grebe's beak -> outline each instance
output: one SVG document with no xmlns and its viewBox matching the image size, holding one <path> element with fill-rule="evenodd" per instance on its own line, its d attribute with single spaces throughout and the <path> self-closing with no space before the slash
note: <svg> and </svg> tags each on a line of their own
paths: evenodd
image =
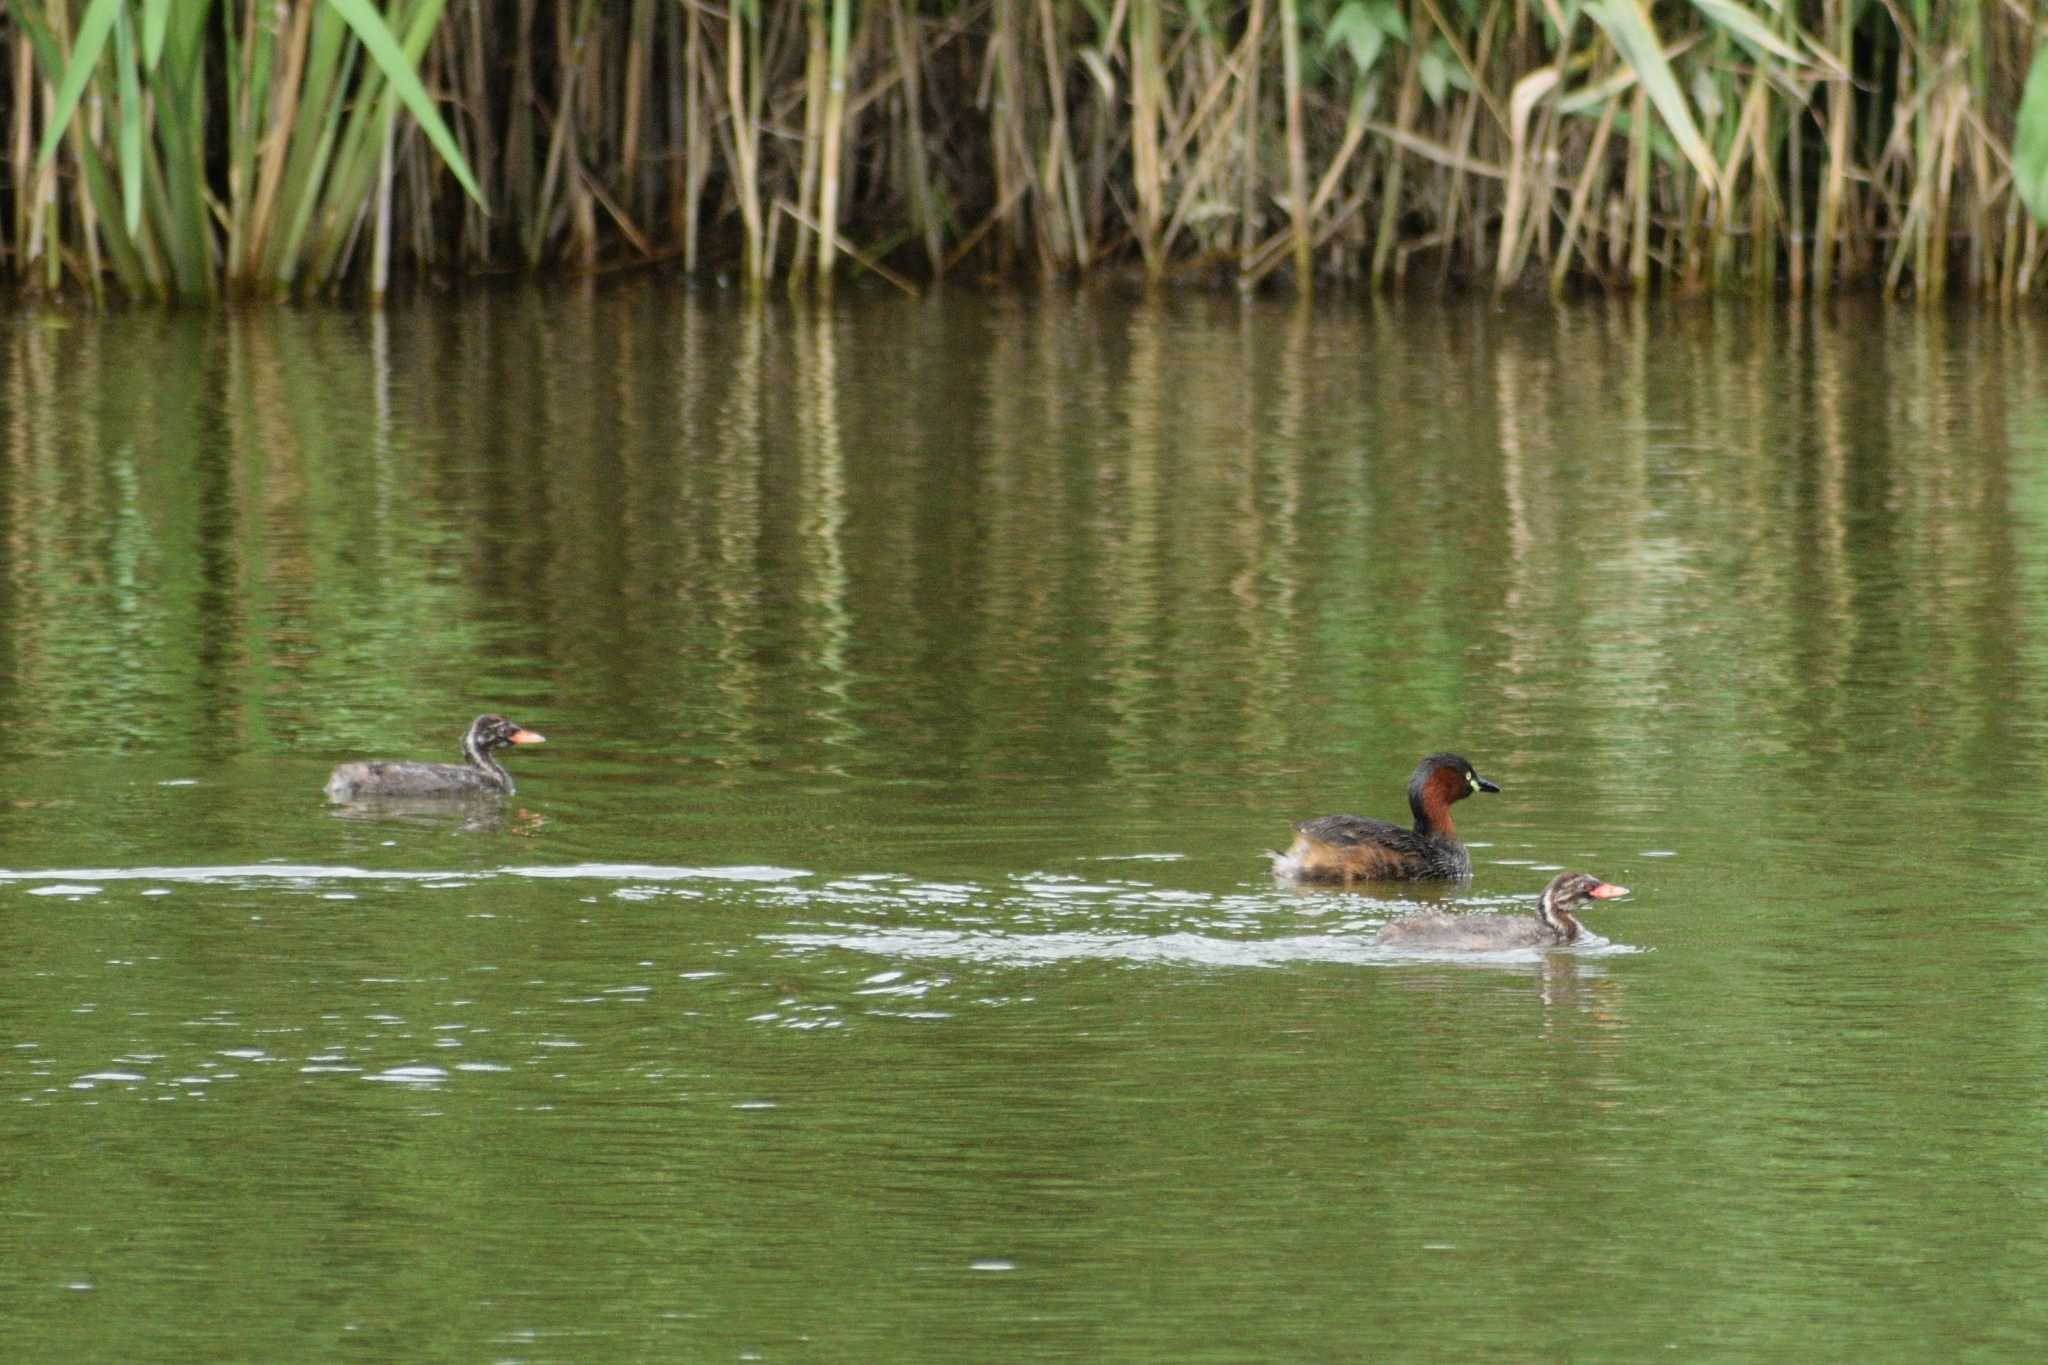
<svg viewBox="0 0 2048 1365">
<path fill-rule="evenodd" d="M 1499 793 L 1502 789 L 1497 785 L 1473 773 L 1471 777 L 1477 792 Z"/>
<path fill-rule="evenodd" d="M 1629 895 L 1629 888 L 1603 882 L 1595 886 L 1585 893 L 1591 897 L 1598 899 L 1611 899 Z"/>
<path fill-rule="evenodd" d="M 536 744 L 545 742 L 545 735 L 522 728 L 516 729 L 506 736 L 507 742 L 513 744 Z"/>
</svg>

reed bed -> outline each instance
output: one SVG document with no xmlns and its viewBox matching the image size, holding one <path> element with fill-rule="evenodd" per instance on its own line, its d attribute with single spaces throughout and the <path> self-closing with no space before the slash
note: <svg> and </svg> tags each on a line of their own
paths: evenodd
<svg viewBox="0 0 2048 1365">
<path fill-rule="evenodd" d="M 745 285 L 822 290 L 856 272 L 911 292 L 946 276 L 1057 276 L 1109 270 L 1307 291 L 1321 281 L 1458 283 L 1486 288 L 1814 292 L 1850 286 L 1929 297 L 2031 294 L 2048 206 L 2048 76 L 2032 75 L 2045 17 L 2037 0 L 1091 0 L 99 0 L 17 0 L 0 23 L 0 90 L 9 129 L 0 248 L 14 278 L 37 290 L 193 299 L 386 291 L 392 281 L 516 270 L 579 273 L 652 262 Z"/>
</svg>

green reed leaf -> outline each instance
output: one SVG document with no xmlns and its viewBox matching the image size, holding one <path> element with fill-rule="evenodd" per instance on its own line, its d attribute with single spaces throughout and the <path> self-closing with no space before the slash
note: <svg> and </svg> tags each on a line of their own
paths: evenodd
<svg viewBox="0 0 2048 1365">
<path fill-rule="evenodd" d="M 140 229 L 143 202 L 142 187 L 143 159 L 141 118 L 144 105 L 136 61 L 136 51 L 127 12 L 119 11 L 115 31 L 116 72 L 119 94 L 117 148 L 125 229 L 132 238 Z"/>
<path fill-rule="evenodd" d="M 2014 183 L 2021 200 L 2037 223 L 2048 224 L 2048 47 L 2044 47 L 2034 58 L 2024 89 L 2017 116 L 2017 128 L 2012 155 Z"/>
<path fill-rule="evenodd" d="M 1806 66 L 1806 57 L 1769 27 L 1761 18 L 1735 0 L 1690 0 L 1694 7 L 1713 24 L 1722 29 L 1759 55 L 1767 54 L 1794 66 Z"/>
<path fill-rule="evenodd" d="M 1323 51 L 1328 52 L 1341 46 L 1349 52 L 1354 64 L 1360 73 L 1370 73 L 1384 45 L 1387 34 L 1373 19 L 1367 5 L 1360 0 L 1347 0 L 1333 16 L 1323 34 Z"/>
<path fill-rule="evenodd" d="M 1720 170 L 1692 115 L 1689 104 L 1640 0 L 1602 0 L 1586 6 L 1585 11 L 1597 23 L 1632 70 L 1685 156 L 1717 196 L 1720 192 Z"/>
<path fill-rule="evenodd" d="M 170 15 L 172 0 L 143 0 L 142 44 L 143 66 L 150 71 L 155 71 L 162 54 Z"/>
<path fill-rule="evenodd" d="M 404 52 L 376 7 L 367 0 L 326 0 L 333 10 L 345 20 L 466 192 L 480 205 L 484 203 L 481 191 L 452 136 Z"/>
<path fill-rule="evenodd" d="M 113 29 L 122 0 L 93 0 L 82 17 L 71 56 L 59 82 L 54 103 L 38 155 L 37 174 L 47 165 L 73 116 Z"/>
</svg>

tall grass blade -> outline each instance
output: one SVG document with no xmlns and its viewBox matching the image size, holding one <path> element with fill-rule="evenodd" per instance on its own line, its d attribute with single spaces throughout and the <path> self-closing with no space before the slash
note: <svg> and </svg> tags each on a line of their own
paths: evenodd
<svg viewBox="0 0 2048 1365">
<path fill-rule="evenodd" d="M 1680 148 L 1712 192 L 1719 193 L 1719 168 L 1691 113 L 1690 106 L 1640 0 L 1599 0 L 1585 7 L 1585 13 L 1601 27 L 1627 62 Z"/>
<path fill-rule="evenodd" d="M 1305 296 L 1312 290 L 1312 246 L 1307 201 L 1307 167 L 1302 103 L 1298 0 L 1279 0 L 1283 43 L 1283 70 L 1290 215 L 1297 291 Z"/>
<path fill-rule="evenodd" d="M 172 0 L 142 0 L 142 56 L 145 70 L 156 71 L 164 46 L 172 4 Z"/>
<path fill-rule="evenodd" d="M 2012 152 L 2013 178 L 2018 194 L 2036 223 L 2048 223 L 2048 47 L 2043 47 L 2031 64 L 2018 112 L 2016 134 Z"/>
<path fill-rule="evenodd" d="M 59 78 L 56 93 L 48 114 L 35 173 L 39 176 L 47 166 L 64 134 L 69 128 L 80 101 L 114 27 L 122 0 L 91 0 L 77 31 L 69 60 Z"/>
<path fill-rule="evenodd" d="M 136 69 L 134 43 L 126 10 L 120 12 L 115 28 L 116 70 L 120 95 L 118 111 L 118 148 L 125 230 L 131 238 L 139 231 L 142 211 L 142 100 L 140 80 Z"/>
<path fill-rule="evenodd" d="M 1729 33 L 1759 56 L 1770 55 L 1794 67 L 1803 67 L 1808 64 L 1804 55 L 1770 28 L 1767 23 L 1749 9 L 1733 0 L 1690 0 L 1694 7 L 1713 24 Z"/>
<path fill-rule="evenodd" d="M 326 0 L 346 21 L 443 160 L 471 198 L 481 205 L 484 198 L 470 169 L 414 69 L 413 62 L 402 49 L 378 10 L 367 0 Z"/>
<path fill-rule="evenodd" d="M 1528 74 L 1516 83 L 1510 99 L 1510 132 L 1513 155 L 1510 160 L 1506 199 L 1496 266 L 1495 286 L 1497 291 L 1512 283 L 1520 272 L 1524 231 L 1524 203 L 1527 196 L 1526 182 L 1531 158 L 1526 155 L 1528 123 L 1535 106 L 1559 81 L 1559 72 L 1556 66 L 1546 66 Z"/>
</svg>

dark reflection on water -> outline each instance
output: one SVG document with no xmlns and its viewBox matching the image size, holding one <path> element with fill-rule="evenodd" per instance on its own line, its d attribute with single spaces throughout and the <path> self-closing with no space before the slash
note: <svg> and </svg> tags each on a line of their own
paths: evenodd
<svg viewBox="0 0 2048 1365">
<path fill-rule="evenodd" d="M 2034 320 L 1941 311 L 1334 306 L 1057 296 L 760 312 L 639 285 L 578 295 L 507 294 L 391 313 L 18 319 L 0 338 L 0 903 L 0 1149 L 18 1249 L 0 1278 L 24 1355 L 216 1359 L 307 1355 L 895 1359 L 2017 1354 L 2041 1338 L 2046 943 L 2039 923 L 2048 421 Z M 1399 815 L 1415 757 L 1454 744 L 1505 790 L 1458 809 L 1477 867 L 1470 886 L 1301 894 L 1271 885 L 1260 853 L 1311 814 Z M 1439 959 L 1372 948 L 1377 925 L 1422 904 L 1519 912 L 1566 865 L 1632 885 L 1578 951 Z M 502 804 L 333 808 L 320 795 L 330 765 L 369 754 L 452 760 L 455 733 L 488 708 L 547 732 Z"/>
</svg>

